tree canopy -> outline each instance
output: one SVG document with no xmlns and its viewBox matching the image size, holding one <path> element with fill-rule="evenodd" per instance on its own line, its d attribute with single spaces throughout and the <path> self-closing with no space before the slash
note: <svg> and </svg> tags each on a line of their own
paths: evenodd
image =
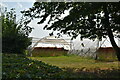
<svg viewBox="0 0 120 80">
<path fill-rule="evenodd" d="M 2 52 L 5 53 L 15 53 L 19 54 L 24 53 L 25 49 L 31 44 L 31 40 L 32 39 L 28 38 L 28 36 L 24 30 L 21 30 L 26 28 L 22 27 L 22 25 L 18 24 L 16 21 L 16 14 L 14 9 L 11 9 L 10 12 L 7 12 L 7 10 L 5 10 L 4 15 L 3 13 L 0 17 L 2 21 Z"/>
<path fill-rule="evenodd" d="M 41 20 L 37 23 L 40 24 L 41 24 L 45 22 L 48 18 L 49 16 L 49 20 L 48 22 L 44 28 L 44 29 L 51 30 L 51 29 L 60 31 L 61 33 L 68 34 L 74 38 L 75 38 L 80 34 L 81 36 L 81 40 L 82 38 L 97 39 L 101 39 L 108 36 L 114 49 L 116 52 L 117 56 L 120 62 L 120 50 L 116 43 L 114 39 L 114 37 L 119 37 L 120 35 L 118 34 L 120 31 L 120 3 L 118 2 L 113 2 L 115 3 L 110 2 L 98 3 L 85 2 L 80 3 L 76 2 L 40 2 L 35 2 L 32 8 L 28 8 L 30 9 L 26 11 L 22 11 L 23 15 L 28 17 L 31 19 L 38 18 Z M 63 18 L 61 18 L 61 15 L 65 13 L 66 10 L 69 10 L 69 15 Z"/>
</svg>

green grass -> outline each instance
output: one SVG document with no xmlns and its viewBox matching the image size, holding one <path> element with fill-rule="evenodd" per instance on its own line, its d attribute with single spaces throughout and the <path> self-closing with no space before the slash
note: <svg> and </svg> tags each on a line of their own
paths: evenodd
<svg viewBox="0 0 120 80">
<path fill-rule="evenodd" d="M 62 73 L 62 76 L 70 78 L 120 78 L 119 73 L 120 75 L 120 70 L 118 64 L 118 62 L 117 61 L 113 62 L 104 62 L 96 61 L 92 59 L 88 58 L 84 58 L 79 56 L 59 56 L 57 57 L 29 57 L 30 59 L 35 60 L 42 61 L 49 64 L 56 66 L 57 66 L 63 69 L 64 73 Z"/>
<path fill-rule="evenodd" d="M 86 67 L 88 69 L 94 68 L 98 67 L 102 69 L 114 68 L 118 68 L 118 62 L 117 61 L 113 62 L 105 62 L 95 61 L 94 59 L 79 57 L 81 56 L 59 56 L 57 57 L 29 57 L 30 59 L 42 61 L 49 64 L 53 65 L 58 66 L 61 68 L 65 68 L 63 67 L 68 68 L 66 67 L 73 68 L 79 68 Z"/>
<path fill-rule="evenodd" d="M 18 79 L 26 78 L 24 79 L 29 78 L 36 79 L 36 78 L 48 80 L 58 80 L 56 79 L 65 80 L 70 80 L 67 78 L 77 79 L 79 80 L 79 78 L 91 79 L 92 78 L 120 78 L 119 75 L 120 71 L 117 66 L 117 62 L 111 63 L 95 62 L 97 61 L 87 58 L 82 58 L 78 56 L 67 56 L 49 57 L 30 57 L 28 58 L 22 55 L 12 54 L 3 54 L 2 67 L 2 78 L 5 79 L 13 79 L 20 78 Z M 104 69 L 105 67 L 105 71 Z M 92 67 L 93 66 L 95 67 Z M 110 67 L 112 68 L 109 68 Z M 106 69 L 107 68 L 109 69 Z"/>
</svg>

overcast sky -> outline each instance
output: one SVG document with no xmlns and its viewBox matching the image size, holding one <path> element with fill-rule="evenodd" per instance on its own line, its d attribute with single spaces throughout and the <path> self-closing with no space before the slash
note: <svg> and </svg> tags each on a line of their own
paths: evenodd
<svg viewBox="0 0 120 80">
<path fill-rule="evenodd" d="M 17 15 L 17 20 L 20 19 L 20 18 L 22 14 L 21 15 L 20 11 L 27 10 L 27 9 L 32 7 L 32 6 L 35 1 L 33 0 L 34 1 L 26 2 L 4 2 L 0 3 L 0 5 L 1 5 L 8 8 L 8 12 L 11 8 L 15 8 Z M 41 38 L 47 36 L 48 36 L 50 35 L 48 34 L 52 32 L 52 30 L 43 30 L 43 28 L 46 23 L 39 25 L 36 23 L 40 20 L 33 20 L 29 25 L 34 28 L 31 34 L 30 33 L 30 37 L 34 37 Z M 65 38 L 67 38 L 67 36 L 65 35 L 62 36 Z M 57 31 L 55 31 L 54 33 L 56 36 L 57 32 Z"/>
</svg>

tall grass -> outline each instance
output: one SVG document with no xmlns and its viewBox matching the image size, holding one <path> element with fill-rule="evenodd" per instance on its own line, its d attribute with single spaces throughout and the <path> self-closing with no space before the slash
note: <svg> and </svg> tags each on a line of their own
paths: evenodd
<svg viewBox="0 0 120 80">
<path fill-rule="evenodd" d="M 43 49 L 37 50 L 38 49 L 32 51 L 32 56 L 37 57 L 44 57 L 57 56 L 61 56 L 65 55 L 63 56 L 67 55 L 67 51 L 62 50 L 58 50 L 50 49 L 52 50 L 48 49 L 45 49 L 47 50 Z"/>
<path fill-rule="evenodd" d="M 98 53 L 97 57 L 98 55 L 98 59 L 96 60 L 101 61 L 117 61 L 118 60 L 116 54 L 111 52 L 107 53 L 102 52 Z"/>
</svg>

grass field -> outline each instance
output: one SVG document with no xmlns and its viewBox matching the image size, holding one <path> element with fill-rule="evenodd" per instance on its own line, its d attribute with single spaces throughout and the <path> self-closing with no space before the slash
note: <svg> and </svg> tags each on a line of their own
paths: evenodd
<svg viewBox="0 0 120 80">
<path fill-rule="evenodd" d="M 3 54 L 2 59 L 2 78 L 5 79 L 13 79 L 20 78 L 18 79 L 29 78 L 36 79 L 55 80 L 59 79 L 62 80 L 70 80 L 74 78 L 76 80 L 76 79 L 79 80 L 82 78 L 86 79 L 97 78 L 120 78 L 119 73 L 120 75 L 120 69 L 118 69 L 118 63 L 116 62 L 96 62 L 95 60 L 87 58 L 82 58 L 78 56 L 67 56 L 49 57 L 31 57 L 27 58 L 25 55 L 11 54 Z"/>
<path fill-rule="evenodd" d="M 79 56 L 59 56 L 57 57 L 29 57 L 30 59 L 42 61 L 49 64 L 53 65 L 58 66 L 61 68 L 65 68 L 69 67 L 70 68 L 81 68 L 86 67 L 87 69 L 96 68 L 104 69 L 113 68 L 118 68 L 118 62 L 117 61 L 113 62 L 104 62 L 96 61 L 93 59 L 87 58 L 83 58 Z"/>
<path fill-rule="evenodd" d="M 81 56 L 60 56 L 56 57 L 29 57 L 30 59 L 35 60 L 42 61 L 48 64 L 60 67 L 60 69 L 61 67 L 63 71 L 64 71 L 66 72 L 62 74 L 64 75 L 68 74 L 66 75 L 70 78 L 80 78 L 78 77 L 83 78 L 120 78 L 120 75 L 119 77 L 120 71 L 119 66 L 117 61 L 113 62 L 103 62 L 97 61 L 93 59 L 80 57 Z"/>
</svg>

